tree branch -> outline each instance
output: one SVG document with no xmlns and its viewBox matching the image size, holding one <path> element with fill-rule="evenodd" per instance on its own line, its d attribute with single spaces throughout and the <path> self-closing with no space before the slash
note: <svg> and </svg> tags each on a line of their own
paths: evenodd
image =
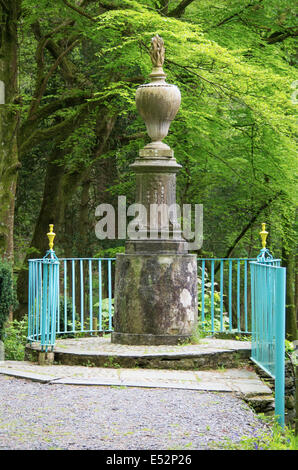
<svg viewBox="0 0 298 470">
<path fill-rule="evenodd" d="M 83 10 L 69 3 L 67 0 L 63 0 L 64 4 L 68 7 L 80 14 L 80 15 L 85 17 L 92 21 L 92 22 L 96 22 L 96 19 L 95 19 Z"/>
<path fill-rule="evenodd" d="M 270 206 L 272 202 L 276 200 L 282 193 L 282 191 L 280 191 L 272 197 L 266 202 L 258 209 L 250 220 L 244 227 L 240 233 L 236 238 L 228 250 L 224 257 L 225 258 L 229 258 L 238 243 L 244 236 L 248 230 L 257 219 L 260 214 L 268 207 Z M 217 272 L 219 268 L 219 266 L 218 265 L 214 272 Z"/>
<path fill-rule="evenodd" d="M 63 77 L 68 84 L 72 84 L 77 83 L 79 87 L 85 89 L 87 86 L 91 87 L 93 86 L 92 81 L 91 83 L 87 77 L 83 81 L 81 78 L 81 73 L 76 75 L 76 68 L 70 60 L 65 57 L 63 57 L 60 64 L 60 69 L 62 73 Z M 61 55 L 62 51 L 61 47 L 57 45 L 55 41 L 51 38 L 48 38 L 47 42 L 46 42 L 45 46 L 55 60 Z M 40 28 L 39 23 L 35 24 L 33 30 L 36 38 L 39 42 L 43 37 Z M 75 39 L 78 37 L 76 35 Z"/>
<path fill-rule="evenodd" d="M 267 43 L 269 44 L 273 44 L 284 41 L 286 39 L 290 37 L 297 37 L 298 35 L 298 31 L 287 31 L 283 32 L 276 32 L 267 38 Z"/>
<path fill-rule="evenodd" d="M 43 78 L 39 77 L 37 81 L 35 93 L 30 107 L 28 118 L 30 118 L 36 111 L 45 92 L 48 81 L 63 59 L 75 46 L 78 43 L 75 40 L 72 44 L 63 51 L 50 68 L 47 74 Z M 45 39 L 45 43 L 48 41 Z"/>
<path fill-rule="evenodd" d="M 26 134 L 21 141 L 21 144 L 19 148 L 19 153 L 24 154 L 34 146 L 44 140 L 54 139 L 54 140 L 58 141 L 66 138 L 67 131 L 72 132 L 74 127 L 79 123 L 77 122 L 82 122 L 89 113 L 91 108 L 97 106 L 100 100 L 82 104 L 78 112 L 69 118 L 62 121 L 55 125 L 45 129 L 37 129 L 33 132 L 26 132 Z"/>
<path fill-rule="evenodd" d="M 181 3 L 176 6 L 176 8 L 175 8 L 169 12 L 167 16 L 179 18 L 180 17 L 184 14 L 185 10 L 189 5 L 195 1 L 196 0 L 182 0 Z"/>
<path fill-rule="evenodd" d="M 10 13 L 9 9 L 5 3 L 4 0 L 0 0 L 0 4 L 1 4 L 3 8 L 6 12 L 8 14 Z"/>
<path fill-rule="evenodd" d="M 212 27 L 213 28 L 219 27 L 220 26 L 228 22 L 234 18 L 238 16 L 242 13 L 247 9 L 263 2 L 263 0 L 260 0 L 256 3 L 250 3 L 245 6 L 237 12 L 224 19 Z"/>
</svg>

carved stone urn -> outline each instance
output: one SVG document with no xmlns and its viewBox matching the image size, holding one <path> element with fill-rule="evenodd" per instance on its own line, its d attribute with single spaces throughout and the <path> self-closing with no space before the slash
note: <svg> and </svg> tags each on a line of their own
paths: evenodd
<svg viewBox="0 0 298 470">
<path fill-rule="evenodd" d="M 165 82 L 166 75 L 163 70 L 164 56 L 165 52 L 164 43 L 161 37 L 157 35 L 152 38 L 151 45 L 150 55 L 153 67 L 152 73 L 150 74 L 151 82 L 140 86 L 136 92 L 136 106 L 139 113 L 145 122 L 148 135 L 152 138 L 152 142 L 144 147 L 146 148 L 159 149 L 170 149 L 162 140 L 167 136 L 171 122 L 175 117 L 178 111 L 181 101 L 181 95 L 178 87 Z"/>
</svg>

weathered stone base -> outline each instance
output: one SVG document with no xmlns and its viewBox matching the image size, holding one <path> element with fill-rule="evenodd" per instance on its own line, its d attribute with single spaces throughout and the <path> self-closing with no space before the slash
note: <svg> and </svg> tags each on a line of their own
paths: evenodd
<svg viewBox="0 0 298 470">
<path fill-rule="evenodd" d="M 127 254 L 118 254 L 116 262 L 115 297 L 114 328 L 115 332 L 112 336 L 112 342 L 123 344 L 179 344 L 192 336 L 197 320 L 197 263 L 195 255 L 185 254 L 154 254 L 149 255 Z"/>
<path fill-rule="evenodd" d="M 71 350 L 67 351 L 59 348 L 55 348 L 53 361 L 57 364 L 89 366 L 100 367 L 142 368 L 147 369 L 189 370 L 206 370 L 222 368 L 239 367 L 240 362 L 249 360 L 250 353 L 250 349 L 207 351 L 203 352 L 188 352 L 178 351 L 166 353 L 159 352 L 153 353 L 132 352 L 128 349 L 126 353 L 117 353 L 86 351 Z M 40 360 L 40 347 L 27 344 L 26 350 L 26 360 L 37 362 Z"/>
</svg>

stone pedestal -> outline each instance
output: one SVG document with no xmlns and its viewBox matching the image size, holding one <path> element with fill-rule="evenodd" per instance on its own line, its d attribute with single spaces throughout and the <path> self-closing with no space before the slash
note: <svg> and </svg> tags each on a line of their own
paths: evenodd
<svg viewBox="0 0 298 470">
<path fill-rule="evenodd" d="M 119 254 L 117 257 L 116 266 L 114 326 L 115 330 L 112 334 L 112 342 L 123 344 L 155 344 L 178 344 L 187 340 L 192 336 L 197 318 L 197 261 L 195 255 L 187 254 L 153 254 L 149 255 L 129 254 Z"/>
</svg>

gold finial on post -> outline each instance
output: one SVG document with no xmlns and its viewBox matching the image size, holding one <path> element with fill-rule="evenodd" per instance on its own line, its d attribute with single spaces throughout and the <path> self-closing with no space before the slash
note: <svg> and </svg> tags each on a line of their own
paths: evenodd
<svg viewBox="0 0 298 470">
<path fill-rule="evenodd" d="M 54 243 L 54 239 L 56 235 L 53 231 L 53 226 L 54 226 L 53 224 L 49 224 L 49 228 L 50 230 L 47 234 L 49 241 L 49 246 L 50 250 L 53 250 Z"/>
<path fill-rule="evenodd" d="M 259 233 L 261 237 L 262 243 L 262 248 L 265 249 L 266 247 L 266 241 L 268 234 L 269 233 L 265 230 L 266 224 L 264 223 L 262 223 L 262 231 L 260 232 Z"/>
</svg>

